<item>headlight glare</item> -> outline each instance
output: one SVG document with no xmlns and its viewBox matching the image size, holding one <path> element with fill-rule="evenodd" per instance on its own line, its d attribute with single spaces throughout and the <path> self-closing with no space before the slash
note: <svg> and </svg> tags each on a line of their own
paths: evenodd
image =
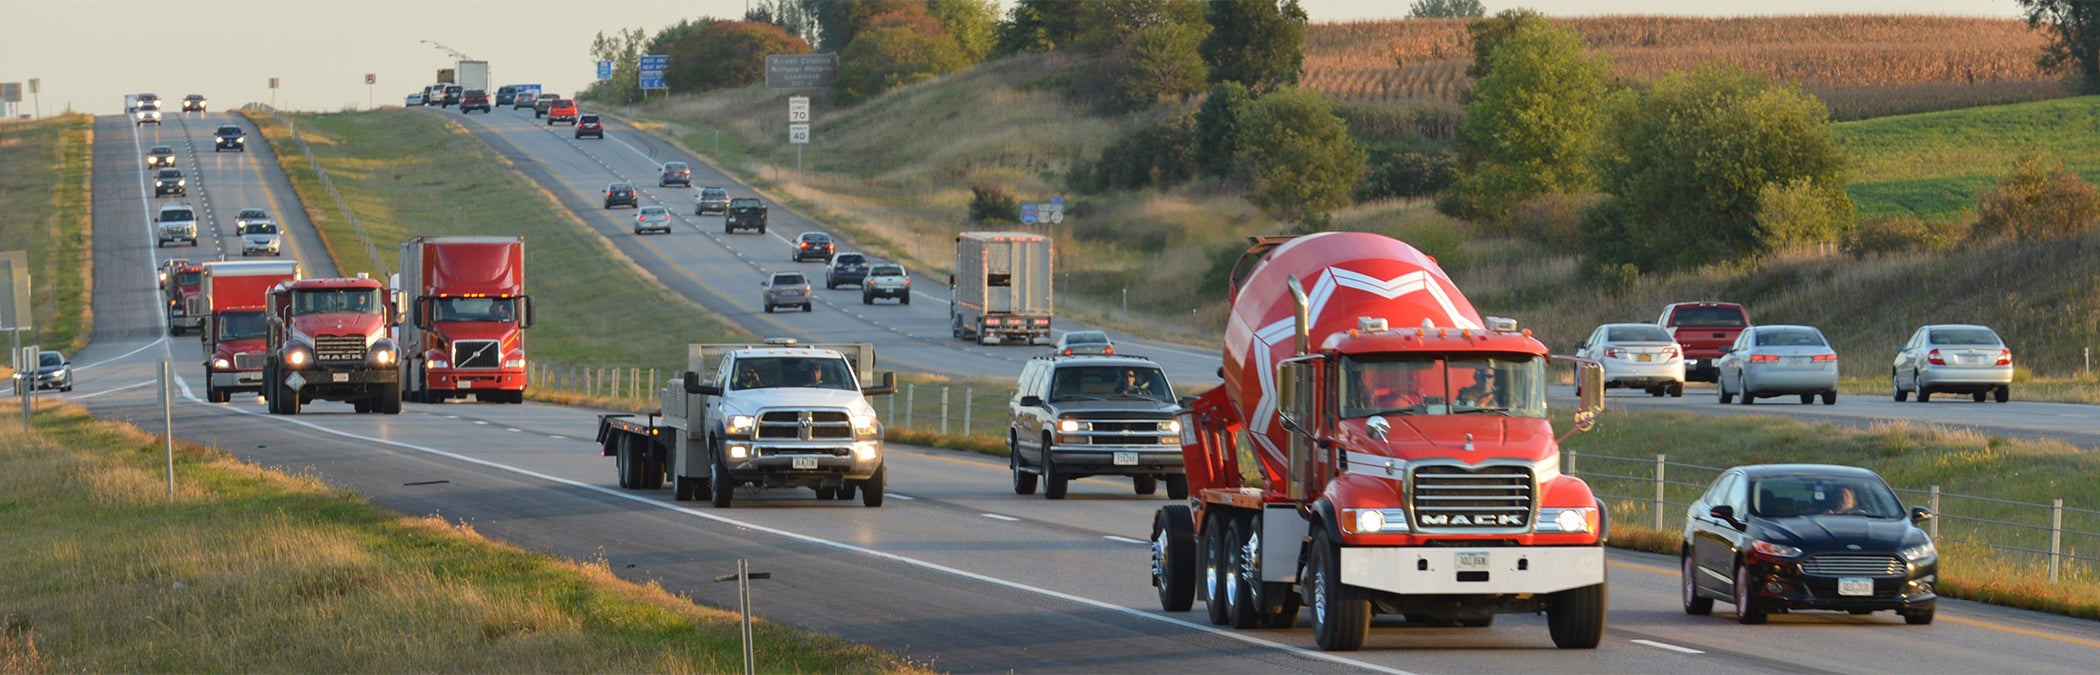
<svg viewBox="0 0 2100 675">
<path fill-rule="evenodd" d="M 1159 428 L 1160 431 L 1171 433 L 1179 433 L 1181 428 L 1178 420 L 1169 420 L 1160 423 Z"/>
<path fill-rule="evenodd" d="M 740 445 L 732 445 L 727 448 L 728 455 L 730 459 L 737 460 L 747 459 L 749 455 L 749 450 L 748 446 Z"/>
<path fill-rule="evenodd" d="M 1563 509 L 1554 519 L 1562 532 L 1571 533 L 1585 533 L 1592 530 L 1591 515 L 1592 509 L 1584 508 Z"/>
<path fill-rule="evenodd" d="M 292 349 L 286 355 L 286 361 L 291 365 L 295 367 L 303 366 L 307 364 L 310 358 L 308 353 L 302 349 Z"/>
<path fill-rule="evenodd" d="M 1358 532 L 1374 533 L 1382 531 L 1386 522 L 1382 512 L 1375 510 L 1364 510 L 1357 513 L 1357 528 Z"/>
<path fill-rule="evenodd" d="M 746 434 L 751 432 L 754 424 L 753 418 L 748 415 L 734 415 L 728 418 L 726 425 L 727 426 L 726 433 L 733 435 L 739 435 Z"/>
<path fill-rule="evenodd" d="M 1060 420 L 1058 424 L 1058 430 L 1061 432 L 1076 432 L 1081 430 L 1081 423 L 1076 420 Z"/>
<path fill-rule="evenodd" d="M 854 443 L 853 451 L 857 459 L 862 460 L 873 460 L 879 457 L 881 445 L 879 441 L 863 441 Z"/>
<path fill-rule="evenodd" d="M 1936 557 L 1936 547 L 1932 541 L 1928 540 L 1922 543 L 1906 547 L 1899 551 L 1900 555 L 1907 561 L 1915 562 Z"/>
</svg>

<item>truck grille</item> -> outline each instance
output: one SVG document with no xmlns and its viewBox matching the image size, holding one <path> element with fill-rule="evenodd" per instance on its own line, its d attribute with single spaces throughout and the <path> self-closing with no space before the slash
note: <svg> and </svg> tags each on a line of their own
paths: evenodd
<svg viewBox="0 0 2100 675">
<path fill-rule="evenodd" d="M 1802 572 L 1809 575 L 1836 577 L 1847 576 L 1853 577 L 1868 576 L 1900 576 L 1905 574 L 1904 564 L 1896 556 L 1871 554 L 1829 554 L 1813 556 L 1802 562 Z"/>
<path fill-rule="evenodd" d="M 319 362 L 363 361 L 366 357 L 367 347 L 364 336 L 318 336 L 314 338 L 315 359 Z"/>
<path fill-rule="evenodd" d="M 774 410 L 761 413 L 757 431 L 758 438 L 768 440 L 852 440 L 853 434 L 849 415 L 841 410 Z"/>
<path fill-rule="evenodd" d="M 201 316 L 206 313 L 204 307 L 204 298 L 200 295 L 185 298 L 185 314 L 189 316 Z"/>
<path fill-rule="evenodd" d="M 248 370 L 260 369 L 265 365 L 266 355 L 261 353 L 243 352 L 234 355 L 233 363 L 237 369 Z"/>
<path fill-rule="evenodd" d="M 1475 468 L 1458 465 L 1422 465 L 1412 470 L 1410 495 L 1413 507 L 1410 511 L 1417 531 L 1432 532 L 1499 531 L 1529 530 L 1534 512 L 1534 478 L 1528 466 L 1487 466 Z"/>
<path fill-rule="evenodd" d="M 493 340 L 460 340 L 453 343 L 453 363 L 455 368 L 473 368 L 492 369 L 501 366 L 502 355 L 497 342 Z"/>
</svg>

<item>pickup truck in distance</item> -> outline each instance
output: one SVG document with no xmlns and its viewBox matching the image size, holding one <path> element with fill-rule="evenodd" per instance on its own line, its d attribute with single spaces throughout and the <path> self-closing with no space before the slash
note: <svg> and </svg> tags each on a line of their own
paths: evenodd
<svg viewBox="0 0 2100 675">
<path fill-rule="evenodd" d="M 1741 304 L 1726 302 L 1683 302 L 1666 306 L 1657 320 L 1658 325 L 1668 330 L 1683 350 L 1686 381 L 1716 382 L 1718 378 L 1717 360 L 1722 356 L 1720 349 L 1732 345 L 1743 329 L 1751 325 L 1747 310 Z"/>
<path fill-rule="evenodd" d="M 768 208 L 761 200 L 754 198 L 735 198 L 730 200 L 725 220 L 725 233 L 734 233 L 741 229 L 753 229 L 762 235 L 766 232 L 768 213 Z"/>
</svg>

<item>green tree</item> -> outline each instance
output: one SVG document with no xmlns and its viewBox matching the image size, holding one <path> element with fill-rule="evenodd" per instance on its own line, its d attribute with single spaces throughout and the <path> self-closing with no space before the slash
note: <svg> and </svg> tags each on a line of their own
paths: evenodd
<svg viewBox="0 0 2100 675">
<path fill-rule="evenodd" d="M 1757 193 L 1755 218 L 1758 238 L 1765 250 L 1815 244 L 1834 244 L 1842 241 L 1852 233 L 1856 222 L 1855 208 L 1845 191 L 1845 185 L 1822 182 L 1804 176 L 1762 185 Z"/>
<path fill-rule="evenodd" d="M 649 40 L 643 48 L 643 55 L 668 55 L 673 44 L 698 31 L 704 26 L 713 23 L 717 19 L 703 16 L 697 20 L 680 18 L 679 22 L 658 30 Z"/>
<path fill-rule="evenodd" d="M 1279 87 L 1296 85 L 1303 68 L 1303 51 L 1307 16 L 1296 0 L 1237 0 L 1219 0 L 1206 5 L 1205 18 L 1212 28 L 1201 47 L 1203 58 L 1209 66 L 1211 82 L 1240 82 L 1257 92 L 1271 91 Z"/>
<path fill-rule="evenodd" d="M 1196 164 L 1198 171 L 1206 175 L 1224 177 L 1232 175 L 1238 165 L 1236 161 L 1241 149 L 1244 135 L 1242 127 L 1252 108 L 1254 97 L 1246 86 L 1238 82 L 1227 81 L 1213 85 L 1195 117 Z"/>
<path fill-rule="evenodd" d="M 1586 44 L 1570 29 L 1540 20 L 1523 20 L 1486 57 L 1491 67 L 1470 93 L 1456 147 L 1460 159 L 1450 188 L 1439 198 L 1439 208 L 1456 217 L 1474 220 L 1500 220 L 1514 205 L 1543 194 L 1581 192 L 1591 188 L 1592 176 L 1587 164 L 1612 72 L 1607 55 L 1585 56 Z"/>
<path fill-rule="evenodd" d="M 994 46 L 991 56 L 996 58 L 1026 52 L 1046 52 L 1067 45 L 1078 34 L 1079 16 L 1085 4 L 1068 0 L 1017 0 L 1008 11 L 1006 19 L 995 28 Z"/>
<path fill-rule="evenodd" d="M 590 52 L 594 61 L 612 61 L 611 79 L 595 81 L 577 97 L 606 103 L 621 104 L 639 102 L 642 95 L 639 85 L 639 57 L 648 35 L 640 27 L 629 30 L 616 29 L 611 37 L 601 31 L 596 34 Z"/>
<path fill-rule="evenodd" d="M 1970 240 L 1987 241 L 2004 238 L 2035 240 L 2067 236 L 2092 229 L 2100 215 L 2100 190 L 2058 162 L 2051 162 L 2040 152 L 2028 154 L 2009 174 L 2000 178 L 1997 186 L 1978 197 L 1979 218 L 1970 229 Z"/>
<path fill-rule="evenodd" d="M 1203 34 L 1197 26 L 1185 24 L 1160 24 L 1140 29 L 1131 39 L 1130 45 L 1115 56 L 1118 72 L 1114 79 L 1114 101 L 1125 110 L 1138 110 L 1164 99 L 1188 97 L 1203 90 L 1207 69 L 1197 49 Z"/>
<path fill-rule="evenodd" d="M 770 23 L 780 27 L 790 34 L 801 38 L 807 43 L 814 44 L 818 30 L 812 3 L 802 0 L 759 0 L 745 13 L 744 20 Z"/>
<path fill-rule="evenodd" d="M 2037 62 L 2045 70 L 2055 70 L 2065 67 L 2075 68 L 2081 79 L 2085 93 L 2100 93 L 2100 3 L 2092 0 L 2016 0 L 2025 13 L 2029 27 L 2038 30 L 2047 29 L 2053 39 Z"/>
<path fill-rule="evenodd" d="M 693 92 L 742 87 L 763 81 L 766 56 L 770 54 L 805 54 L 811 51 L 807 43 L 775 24 L 755 21 L 716 20 L 703 25 L 671 46 L 669 50 L 669 66 L 665 76 L 667 85 L 675 92 Z"/>
<path fill-rule="evenodd" d="M 990 54 L 993 46 L 998 7 L 996 0 L 928 0 L 928 11 L 943 24 L 947 33 L 956 40 L 966 63 L 976 63 L 982 61 Z"/>
<path fill-rule="evenodd" d="M 1479 0 L 1417 0 L 1410 5 L 1409 18 L 1479 18 L 1486 15 L 1485 5 Z"/>
<path fill-rule="evenodd" d="M 1204 26 L 1204 2 L 1200 0 L 1089 0 L 1072 3 L 1078 5 L 1077 30 L 1071 45 L 1092 55 L 1102 55 L 1129 44 L 1139 31 L 1148 27 L 1170 24 Z"/>
<path fill-rule="evenodd" d="M 1072 186 L 1080 191 L 1093 192 L 1142 189 L 1148 187 L 1166 188 L 1187 181 L 1195 175 L 1194 142 L 1195 124 L 1193 115 L 1184 113 L 1132 127 L 1111 142 L 1093 162 L 1078 167 L 1071 177 Z"/>
<path fill-rule="evenodd" d="M 1250 140 L 1239 153 L 1254 183 L 1249 201 L 1280 218 L 1298 222 L 1323 219 L 1328 212 L 1350 203 L 1351 192 L 1366 172 L 1366 152 L 1348 133 L 1346 122 L 1333 113 L 1331 105 L 1317 93 L 1286 87 L 1256 100 L 1245 122 L 1245 138 Z"/>
<path fill-rule="evenodd" d="M 1499 12 L 1493 17 L 1467 23 L 1467 30 L 1474 50 L 1474 62 L 1468 67 L 1467 76 L 1478 80 L 1486 77 L 1491 66 L 1491 54 L 1503 41 L 1522 27 L 1547 22 L 1543 14 L 1531 9 L 1519 8 Z"/>
<path fill-rule="evenodd" d="M 848 105 L 868 99 L 894 88 L 930 79 L 966 66 L 960 48 L 937 20 L 927 13 L 923 5 L 908 5 L 903 9 L 872 18 L 856 30 L 854 40 L 840 54 L 839 74 L 833 86 L 840 103 Z"/>
<path fill-rule="evenodd" d="M 1824 216 L 1824 225 L 1807 218 L 1809 236 L 1824 237 L 1849 233 L 1851 206 L 1844 192 L 1843 158 L 1833 139 L 1827 107 L 1796 84 L 1780 87 L 1737 66 L 1715 63 L 1691 71 L 1667 74 L 1644 91 L 1627 90 L 1612 99 L 1596 157 L 1599 187 L 1622 207 L 1616 238 L 1641 245 L 1613 244 L 1585 235 L 1594 262 L 1610 265 L 1630 264 L 1652 272 L 1756 256 L 1798 235 L 1779 223 L 1782 213 L 1759 215 L 1767 207 Z M 1784 206 L 1781 194 L 1810 206 Z"/>
</svg>

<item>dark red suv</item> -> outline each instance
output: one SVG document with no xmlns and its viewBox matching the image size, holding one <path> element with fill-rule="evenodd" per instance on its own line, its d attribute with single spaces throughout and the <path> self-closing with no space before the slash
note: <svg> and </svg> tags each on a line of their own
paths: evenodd
<svg viewBox="0 0 2100 675">
<path fill-rule="evenodd" d="M 604 136 L 604 129 L 598 114 L 582 114 L 578 118 L 574 133 L 574 138 L 594 137 L 602 140 Z"/>
<path fill-rule="evenodd" d="M 465 114 L 478 109 L 486 114 L 491 112 L 491 103 L 486 90 L 474 89 L 464 91 L 460 100 L 460 111 Z"/>
</svg>

